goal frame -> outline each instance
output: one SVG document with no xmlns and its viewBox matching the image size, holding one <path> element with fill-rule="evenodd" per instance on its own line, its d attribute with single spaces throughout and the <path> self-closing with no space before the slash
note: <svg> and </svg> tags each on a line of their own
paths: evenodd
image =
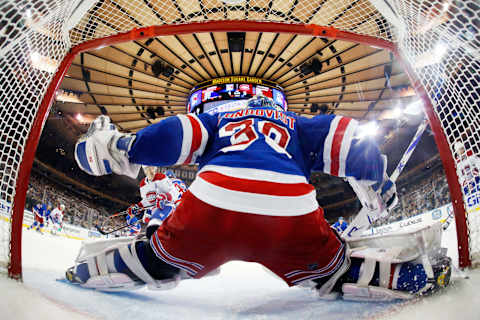
<svg viewBox="0 0 480 320">
<path fill-rule="evenodd" d="M 56 92 L 76 55 L 83 52 L 120 43 L 154 37 L 209 32 L 266 32 L 295 34 L 349 41 L 385 49 L 393 53 L 402 66 L 417 94 L 423 101 L 427 118 L 433 133 L 446 175 L 455 216 L 459 251 L 459 266 L 463 268 L 471 265 L 471 261 L 469 256 L 468 231 L 463 197 L 454 162 L 445 134 L 426 91 L 417 78 L 414 71 L 402 56 L 396 45 L 389 41 L 366 35 L 361 35 L 346 31 L 342 31 L 330 26 L 326 27 L 314 24 L 294 24 L 279 22 L 265 22 L 242 20 L 243 21 L 212 21 L 173 25 L 159 25 L 133 29 L 129 31 L 98 39 L 89 40 L 72 47 L 61 62 L 45 93 L 36 115 L 25 146 L 16 182 L 16 193 L 14 198 L 11 217 L 10 258 L 8 269 L 9 278 L 22 279 L 22 256 L 21 258 L 23 216 L 29 180 L 35 154 L 43 128 L 54 100 Z"/>
</svg>

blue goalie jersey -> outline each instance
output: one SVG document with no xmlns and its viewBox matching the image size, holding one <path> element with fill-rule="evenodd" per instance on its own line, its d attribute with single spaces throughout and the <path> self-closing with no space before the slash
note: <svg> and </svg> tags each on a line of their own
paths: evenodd
<svg viewBox="0 0 480 320">
<path fill-rule="evenodd" d="M 371 139 L 360 139 L 356 137 L 357 122 L 350 118 L 331 115 L 322 115 L 311 118 L 302 117 L 293 113 L 280 111 L 270 108 L 249 108 L 243 110 L 212 115 L 206 114 L 196 115 L 190 114 L 171 117 L 139 131 L 134 144 L 129 152 L 130 161 L 147 165 L 164 166 L 199 163 L 199 173 L 189 189 L 197 198 L 216 207 L 242 212 L 267 215 L 284 216 L 303 215 L 318 209 L 314 187 L 307 182 L 312 171 L 321 171 L 328 174 L 341 177 L 354 177 L 359 180 L 378 182 L 382 181 L 386 164 L 376 144 Z M 158 141 L 156 148 L 152 148 L 151 138 Z"/>
</svg>

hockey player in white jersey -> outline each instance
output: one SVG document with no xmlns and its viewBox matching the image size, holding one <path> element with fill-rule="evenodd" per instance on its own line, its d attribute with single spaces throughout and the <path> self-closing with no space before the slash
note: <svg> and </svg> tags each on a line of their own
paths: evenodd
<svg viewBox="0 0 480 320">
<path fill-rule="evenodd" d="M 169 188 L 168 192 L 158 192 L 165 188 L 158 188 L 154 207 L 150 210 L 150 214 L 143 217 L 143 222 L 147 224 L 146 231 L 146 235 L 149 240 L 151 236 L 169 215 L 173 213 L 176 207 L 180 202 L 182 196 L 187 189 L 185 183 L 180 179 L 176 177 L 172 170 L 166 170 L 165 174 L 155 173 L 155 176 L 161 178 L 163 182 L 163 186 L 168 186 Z M 154 167 L 146 167 L 149 168 L 156 168 Z"/>
<path fill-rule="evenodd" d="M 456 162 L 457 174 L 465 195 L 470 195 L 474 193 L 480 192 L 480 158 L 474 154 L 471 150 L 466 151 L 465 147 L 463 143 L 458 141 L 454 144 L 454 148 L 456 156 Z"/>
<path fill-rule="evenodd" d="M 158 168 L 154 166 L 142 166 L 145 176 L 141 181 L 139 185 L 140 193 L 142 200 L 136 204 L 129 207 L 128 212 L 131 215 L 139 211 L 144 209 L 143 220 L 146 224 L 149 221 L 152 209 L 155 209 L 157 198 L 160 195 L 165 196 L 168 201 L 176 201 L 180 196 L 180 194 L 170 180 L 166 175 L 158 171 Z"/>
<path fill-rule="evenodd" d="M 184 181 L 179 178 L 176 177 L 176 176 L 172 170 L 167 170 L 166 169 L 165 174 L 170 180 L 173 186 L 176 190 L 178 195 L 177 199 L 174 200 L 174 202 L 177 206 L 181 198 L 181 196 L 187 191 L 187 187 Z"/>
<path fill-rule="evenodd" d="M 148 240 L 140 238 L 130 242 L 109 242 L 86 245 L 75 266 L 66 271 L 67 279 L 84 287 L 102 290 L 127 290 L 147 285 L 155 290 L 170 287 L 185 278 L 201 278 L 229 260 L 239 260 L 260 263 L 284 280 L 289 286 L 302 285 L 314 287 L 322 297 L 341 295 L 352 300 L 386 300 L 390 298 L 411 297 L 448 283 L 449 261 L 443 258 L 432 264 L 429 259 L 420 259 L 417 253 L 406 257 L 402 251 L 376 247 L 352 252 L 347 244 L 328 224 L 316 200 L 315 188 L 307 182 L 311 172 L 317 170 L 336 176 L 354 178 L 375 192 L 388 208 L 396 203 L 395 185 L 386 175 L 386 159 L 372 140 L 359 138 L 357 122 L 344 116 L 322 115 L 310 119 L 280 110 L 267 98 L 249 100 L 248 109 L 217 114 L 183 115 L 171 117 L 141 130 L 134 135 L 123 134 L 115 130 L 107 117 L 96 118 L 87 135 L 76 144 L 75 155 L 80 168 L 91 175 L 124 174 L 135 178 L 142 164 L 161 166 L 200 163 L 197 176 L 173 214 L 169 216 Z"/>
<path fill-rule="evenodd" d="M 60 204 L 60 205 L 53 209 L 49 217 L 52 222 L 51 233 L 55 235 L 62 231 L 63 225 L 63 220 L 65 208 L 65 204 Z"/>
</svg>

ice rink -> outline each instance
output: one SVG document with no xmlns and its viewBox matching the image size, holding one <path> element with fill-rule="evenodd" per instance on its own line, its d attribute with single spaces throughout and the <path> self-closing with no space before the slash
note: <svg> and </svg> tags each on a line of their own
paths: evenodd
<svg viewBox="0 0 480 320">
<path fill-rule="evenodd" d="M 480 295 L 477 290 L 480 286 L 480 270 L 468 271 L 469 279 L 455 278 L 452 286 L 439 294 L 415 301 L 391 303 L 367 303 L 318 300 L 315 292 L 301 288 L 288 288 L 284 283 L 265 271 L 260 265 L 237 262 L 231 262 L 223 266 L 220 275 L 199 280 L 184 280 L 177 288 L 167 291 L 150 291 L 146 289 L 122 293 L 104 293 L 73 286 L 55 280 L 63 277 L 65 270 L 72 265 L 82 241 L 47 235 L 41 235 L 34 231 L 23 231 L 24 284 L 1 278 L 2 293 L 0 319 L 109 319 L 113 320 L 128 319 L 330 319 L 409 319 L 480 319 Z"/>
</svg>

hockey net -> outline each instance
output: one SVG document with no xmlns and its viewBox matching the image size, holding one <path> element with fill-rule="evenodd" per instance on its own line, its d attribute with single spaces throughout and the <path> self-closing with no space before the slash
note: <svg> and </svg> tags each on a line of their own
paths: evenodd
<svg viewBox="0 0 480 320">
<path fill-rule="evenodd" d="M 479 60 L 480 27 L 478 2 L 474 0 L 221 0 L 9 0 L 0 2 L 0 66 L 0 180 L 1 222 L 0 265 L 8 269 L 11 277 L 21 278 L 21 237 L 23 210 L 29 175 L 39 137 L 57 88 L 76 53 L 120 42 L 170 34 L 221 31 L 256 31 L 287 32 L 336 38 L 365 43 L 393 50 L 406 62 L 405 66 L 425 106 L 447 174 L 456 214 L 461 250 L 461 266 L 467 266 L 480 258 L 480 216 L 475 207 L 465 205 L 476 191 L 462 186 L 475 184 L 475 176 L 458 178 L 456 166 L 463 159 L 474 166 L 474 157 L 480 153 L 479 146 Z M 456 154 L 454 147 L 458 141 L 464 144 L 463 154 Z M 431 64 L 433 57 L 438 60 Z"/>
</svg>

